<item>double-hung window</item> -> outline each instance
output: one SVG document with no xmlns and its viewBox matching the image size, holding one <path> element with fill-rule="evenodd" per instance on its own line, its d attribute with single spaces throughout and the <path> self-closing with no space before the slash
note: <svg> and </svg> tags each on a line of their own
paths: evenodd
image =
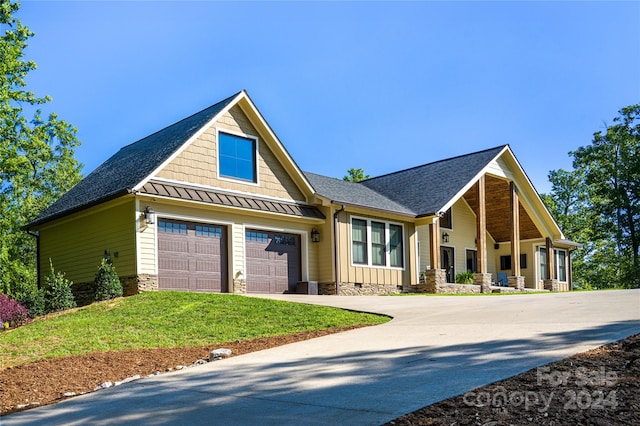
<svg viewBox="0 0 640 426">
<path fill-rule="evenodd" d="M 254 139 L 221 132 L 218 133 L 219 174 L 221 177 L 256 183 L 257 181 L 256 154 L 256 140 Z"/>
<path fill-rule="evenodd" d="M 379 221 L 356 218 L 351 218 L 351 225 L 352 261 L 354 265 L 363 265 L 367 266 L 401 268 L 404 267 L 404 258 L 403 229 L 402 225 Z"/>
</svg>

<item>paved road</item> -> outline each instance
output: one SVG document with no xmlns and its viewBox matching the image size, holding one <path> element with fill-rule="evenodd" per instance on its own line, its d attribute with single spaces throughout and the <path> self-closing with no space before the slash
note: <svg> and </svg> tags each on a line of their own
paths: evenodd
<svg viewBox="0 0 640 426">
<path fill-rule="evenodd" d="M 335 306 L 391 315 L 395 318 L 387 324 L 355 330 L 240 356 L 194 368 L 143 380 L 0 418 L 1 425 L 142 424 L 148 425 L 247 424 L 275 425 L 332 424 L 377 425 L 424 406 L 567 356 L 640 332 L 640 290 L 482 297 L 393 297 L 269 296 L 274 298 Z"/>
</svg>

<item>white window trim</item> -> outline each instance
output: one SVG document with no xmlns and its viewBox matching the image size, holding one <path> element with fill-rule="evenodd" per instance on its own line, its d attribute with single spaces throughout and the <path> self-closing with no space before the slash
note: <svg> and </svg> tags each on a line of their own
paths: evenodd
<svg viewBox="0 0 640 426">
<path fill-rule="evenodd" d="M 555 274 L 557 278 L 558 282 L 564 283 L 568 282 L 568 276 L 569 276 L 567 264 L 568 264 L 567 259 L 567 251 L 564 249 L 554 249 L 555 259 L 554 257 L 554 262 Z M 565 278 L 564 280 L 560 280 L 559 275 L 559 264 L 560 252 L 562 252 L 563 253 L 565 269 Z"/>
<path fill-rule="evenodd" d="M 406 248 L 406 237 L 404 224 L 380 219 L 357 216 L 350 216 L 349 225 L 350 225 L 349 234 L 349 248 L 351 260 L 351 267 L 357 267 L 383 269 L 398 270 L 405 270 L 407 259 L 405 248 Z M 366 221 L 367 243 L 367 263 L 353 263 L 353 240 L 352 225 L 354 219 Z M 385 223 L 385 265 L 376 265 L 372 264 L 371 222 Z M 401 267 L 391 266 L 390 257 L 390 238 L 389 225 L 393 225 L 400 226 L 402 231 L 402 258 L 403 264 Z"/>
<path fill-rule="evenodd" d="M 260 186 L 259 165 L 259 137 L 236 131 L 230 130 L 223 128 L 216 127 L 216 172 L 218 180 L 239 184 L 254 186 Z M 220 133 L 225 133 L 231 135 L 254 140 L 255 146 L 255 182 L 221 175 L 220 170 L 220 148 L 219 137 Z"/>
</svg>

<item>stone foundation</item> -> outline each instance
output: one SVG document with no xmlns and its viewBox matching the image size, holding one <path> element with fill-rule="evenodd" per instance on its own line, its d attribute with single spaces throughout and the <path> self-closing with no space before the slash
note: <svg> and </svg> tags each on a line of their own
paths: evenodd
<svg viewBox="0 0 640 426">
<path fill-rule="evenodd" d="M 402 292 L 402 287 L 398 288 L 398 285 L 386 284 L 358 283 L 340 283 L 338 290 L 338 295 L 347 296 L 377 295 L 392 294 L 397 294 Z"/>
<path fill-rule="evenodd" d="M 474 273 L 474 284 L 479 285 L 481 293 L 492 293 L 491 283 L 492 279 L 492 274 L 488 273 Z"/>
<path fill-rule="evenodd" d="M 146 291 L 158 291 L 158 276 L 150 274 L 141 274 L 133 276 L 125 277 L 119 277 L 123 287 L 123 296 L 130 296 Z"/>
<path fill-rule="evenodd" d="M 508 286 L 516 289 L 520 291 L 524 291 L 525 287 L 525 278 L 522 276 L 509 276 L 508 279 Z"/>
<path fill-rule="evenodd" d="M 158 279 L 157 275 L 145 274 L 131 276 L 119 277 L 119 278 L 123 288 L 123 296 L 125 297 L 134 295 L 146 291 L 158 291 Z M 89 282 L 75 283 L 71 287 L 72 292 L 78 306 L 84 306 L 93 303 L 95 299 L 95 285 L 93 281 Z"/>
<path fill-rule="evenodd" d="M 72 292 L 78 306 L 84 306 L 93 303 L 95 297 L 94 282 L 74 283 L 71 287 Z"/>
</svg>

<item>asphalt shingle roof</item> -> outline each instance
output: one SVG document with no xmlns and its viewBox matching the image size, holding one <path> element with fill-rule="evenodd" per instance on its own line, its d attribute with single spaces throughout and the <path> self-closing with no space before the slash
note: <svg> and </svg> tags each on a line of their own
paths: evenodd
<svg viewBox="0 0 640 426">
<path fill-rule="evenodd" d="M 329 199 L 336 204 L 345 204 L 366 207 L 376 210 L 380 210 L 412 216 L 416 216 L 412 210 L 361 184 L 324 176 L 308 172 L 304 172 L 307 179 L 318 194 Z"/>
<path fill-rule="evenodd" d="M 437 213 L 492 160 L 508 145 L 504 145 L 494 148 L 434 162 L 362 181 L 360 184 L 380 194 L 414 212 L 418 216 L 425 216 Z"/>
<path fill-rule="evenodd" d="M 238 93 L 203 110 L 133 143 L 122 148 L 114 155 L 97 168 L 36 218 L 29 226 L 36 225 L 66 214 L 91 206 L 128 193 L 148 176 L 209 121 L 229 104 L 240 93 Z"/>
</svg>

